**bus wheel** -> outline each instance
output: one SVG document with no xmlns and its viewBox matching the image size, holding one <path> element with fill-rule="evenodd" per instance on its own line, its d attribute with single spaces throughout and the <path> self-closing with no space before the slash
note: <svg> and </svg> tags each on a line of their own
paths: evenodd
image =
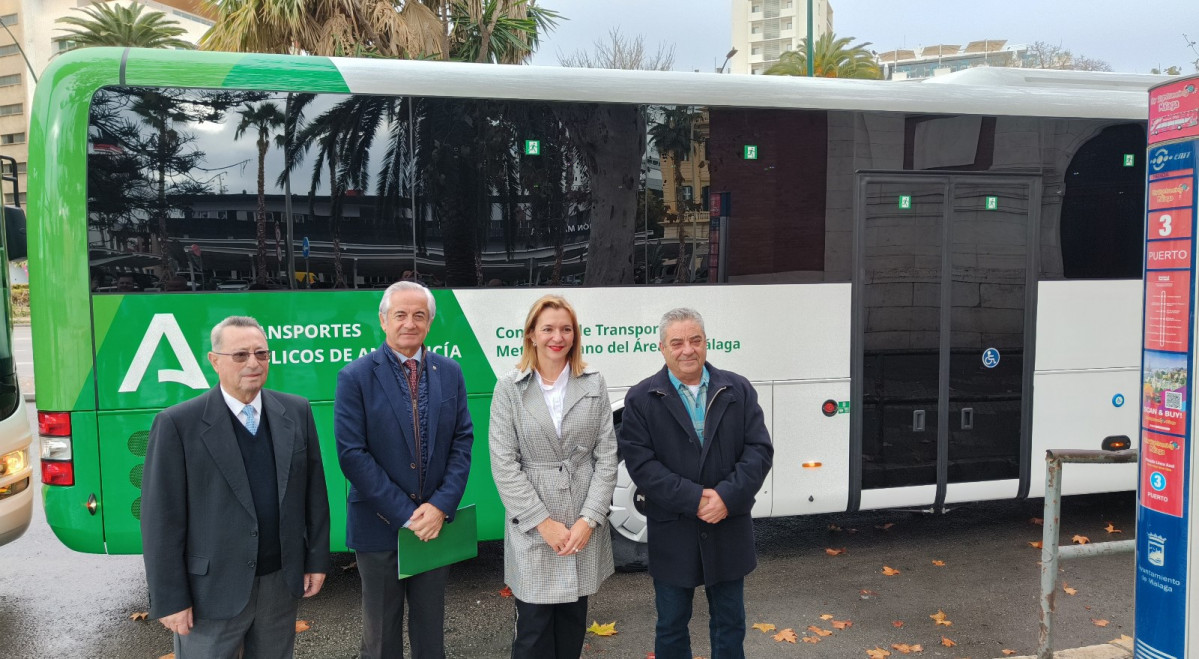
<svg viewBox="0 0 1199 659">
<path fill-rule="evenodd" d="M 642 571 L 648 568 L 648 550 L 646 542 L 647 530 L 644 512 L 644 497 L 637 492 L 636 485 L 632 482 L 623 460 L 618 464 L 617 482 L 613 497 L 609 519 L 612 528 L 613 556 L 616 569 L 623 571 Z"/>
</svg>

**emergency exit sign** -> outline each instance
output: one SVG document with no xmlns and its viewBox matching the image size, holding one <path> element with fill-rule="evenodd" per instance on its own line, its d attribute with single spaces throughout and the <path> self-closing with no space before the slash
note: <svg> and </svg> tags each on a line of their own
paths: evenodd
<svg viewBox="0 0 1199 659">
<path fill-rule="evenodd" d="M 903 210 L 907 210 L 911 209 L 911 195 L 899 195 L 897 204 L 899 209 Z"/>
<path fill-rule="evenodd" d="M 541 151 L 539 140 L 526 140 L 525 143 L 524 154 L 533 156 L 540 155 Z"/>
</svg>

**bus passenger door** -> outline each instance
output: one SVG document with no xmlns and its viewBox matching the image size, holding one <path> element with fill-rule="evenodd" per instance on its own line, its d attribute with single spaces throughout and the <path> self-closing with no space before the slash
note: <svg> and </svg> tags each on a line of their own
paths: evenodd
<svg viewBox="0 0 1199 659">
<path fill-rule="evenodd" d="M 1035 210 L 1040 206 L 1038 181 L 1021 175 L 859 174 L 856 206 L 851 467 L 851 510 L 902 507 L 936 510 L 948 502 L 1016 497 L 1021 476 L 1027 477 L 1031 362 L 1026 357 L 1026 337 L 1031 335 L 1030 277 L 1035 273 Z"/>
</svg>

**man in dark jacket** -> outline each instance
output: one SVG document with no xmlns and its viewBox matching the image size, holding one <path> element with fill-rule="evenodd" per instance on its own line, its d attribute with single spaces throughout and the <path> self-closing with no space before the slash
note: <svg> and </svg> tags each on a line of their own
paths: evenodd
<svg viewBox="0 0 1199 659">
<path fill-rule="evenodd" d="M 627 393 L 619 438 L 620 453 L 639 492 L 644 495 L 648 529 L 649 569 L 654 580 L 657 615 L 655 655 L 658 659 L 692 659 L 689 629 L 695 587 L 704 584 L 709 606 L 712 659 L 741 659 L 745 634 L 744 577 L 757 566 L 750 509 L 771 465 L 773 450 L 756 393 L 746 378 L 706 363 L 706 336 L 701 315 L 692 309 L 681 308 L 666 312 L 660 323 L 660 348 L 667 366 L 635 386 Z"/>
</svg>

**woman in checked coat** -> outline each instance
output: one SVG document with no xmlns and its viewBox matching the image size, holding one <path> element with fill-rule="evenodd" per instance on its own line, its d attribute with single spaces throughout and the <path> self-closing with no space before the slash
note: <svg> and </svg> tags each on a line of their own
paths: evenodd
<svg viewBox="0 0 1199 659">
<path fill-rule="evenodd" d="M 492 473 L 507 514 L 505 528 L 505 578 L 516 599 L 516 620 L 512 659 L 579 659 L 585 635 L 587 597 L 597 592 L 602 581 L 614 572 L 607 516 L 616 480 L 616 442 L 605 381 L 599 373 L 587 368 L 581 357 L 580 328 L 574 309 L 564 298 L 548 294 L 533 304 L 525 323 L 522 355 L 516 370 L 504 375 L 496 385 L 492 402 L 489 438 Z"/>
</svg>

